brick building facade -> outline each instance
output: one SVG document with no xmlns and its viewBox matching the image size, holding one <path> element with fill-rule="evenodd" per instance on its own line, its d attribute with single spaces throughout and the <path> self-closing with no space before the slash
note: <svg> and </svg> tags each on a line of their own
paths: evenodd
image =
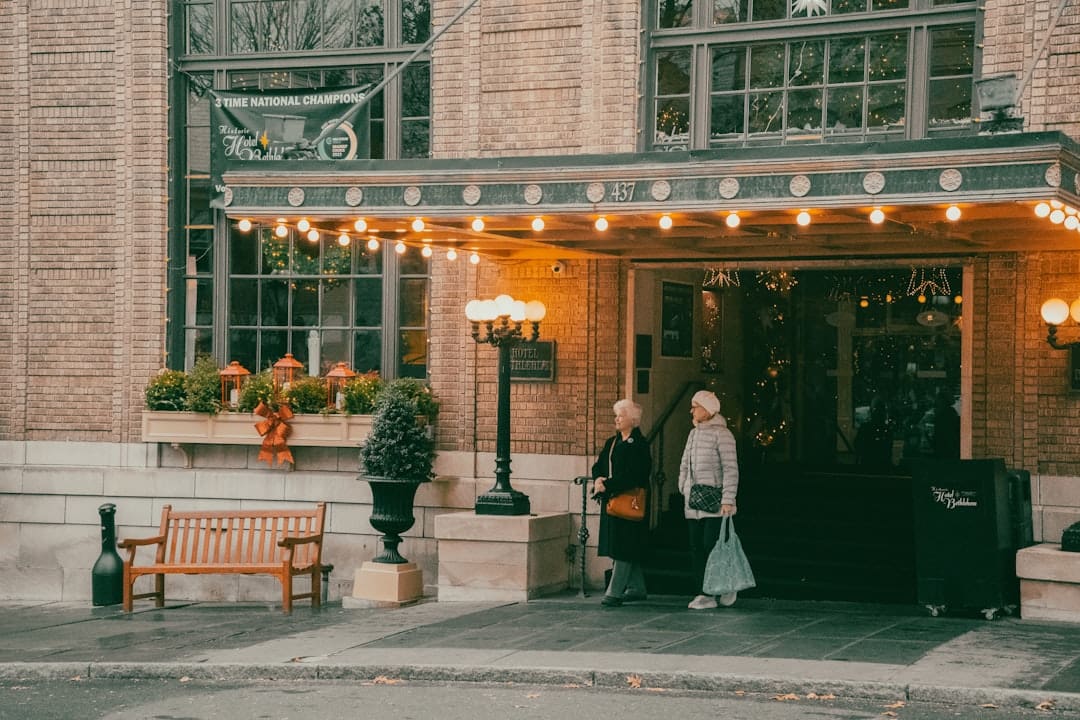
<svg viewBox="0 0 1080 720">
<path fill-rule="evenodd" d="M 10 150 L 0 158 L 0 223 L 7 227 L 0 269 L 0 452 L 0 566 L 9 577 L 0 598 L 85 600 L 90 594 L 89 571 L 99 550 L 98 504 L 115 501 L 121 535 L 155 526 L 163 502 L 209 506 L 329 501 L 328 560 L 336 566 L 331 596 L 348 594 L 354 568 L 374 554 L 377 534 L 369 527 L 370 491 L 357 478 L 356 448 L 296 448 L 293 471 L 270 470 L 256 460 L 257 447 L 200 445 L 189 460 L 168 445 L 142 442 L 142 390 L 166 359 L 170 255 L 170 206 L 178 179 L 169 173 L 170 83 L 170 20 L 176 4 L 3 0 L 0 4 L 0 133 Z M 486 257 L 479 265 L 432 260 L 428 374 L 440 402 L 438 480 L 419 491 L 416 523 L 401 550 L 423 567 L 429 588 L 438 576 L 434 516 L 467 509 L 490 484 L 495 438 L 495 353 L 471 341 L 462 309 L 467 299 L 503 293 L 542 298 L 549 309 L 542 335 L 559 343 L 556 381 L 514 384 L 513 484 L 530 495 L 534 511 L 576 514 L 581 491 L 568 480 L 586 472 L 611 427 L 611 404 L 634 391 L 633 337 L 653 329 L 660 311 L 639 296 L 666 278 L 693 283 L 711 261 L 679 262 L 658 273 L 629 253 L 575 255 L 558 276 L 549 271 L 561 248 L 527 257 Z M 438 160 L 614 155 L 642 152 L 648 89 L 643 77 L 642 4 L 633 0 L 530 3 L 482 0 L 436 43 L 431 53 L 431 156 Z M 1052 542 L 1080 515 L 1080 444 L 1073 441 L 1080 400 L 1068 391 L 1067 355 L 1048 348 L 1038 306 L 1048 297 L 1076 297 L 1080 251 L 1040 241 L 1038 228 L 1029 225 L 1017 246 L 956 253 L 966 269 L 967 400 L 963 441 L 969 458 L 995 457 L 1032 473 L 1034 538 Z M 1038 52 L 1059 3 L 988 0 L 978 18 L 983 48 L 976 76 L 1031 73 L 1020 99 L 1025 133 L 1052 131 L 1080 140 L 1080 117 L 1069 93 L 1078 78 L 1079 51 L 1070 41 L 1080 24 L 1076 7 L 1065 9 L 1041 56 Z M 276 597 L 270 581 L 215 579 L 171 586 L 181 596 L 242 599 Z M 647 423 L 669 404 L 680 363 L 653 368 L 654 393 L 643 400 Z M 458 9 L 435 1 L 431 25 L 441 27 Z M 596 562 L 594 524 L 589 573 L 598 582 L 605 566 Z M 837 262 L 852 259 L 841 250 L 830 255 Z"/>
</svg>

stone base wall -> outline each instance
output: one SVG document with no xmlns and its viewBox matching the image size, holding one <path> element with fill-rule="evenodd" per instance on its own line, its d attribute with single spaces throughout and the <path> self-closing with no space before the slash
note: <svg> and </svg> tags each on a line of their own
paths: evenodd
<svg viewBox="0 0 1080 720">
<path fill-rule="evenodd" d="M 0 600 L 90 601 L 91 569 L 101 549 L 99 505 L 114 502 L 118 537 L 146 537 L 157 533 L 163 504 L 185 509 L 225 507 L 250 508 L 306 505 L 321 501 L 328 503 L 324 561 L 334 565 L 329 584 L 329 599 L 351 595 L 354 572 L 381 550 L 380 535 L 370 526 L 371 488 L 358 477 L 354 449 L 295 448 L 295 470 L 270 469 L 256 460 L 258 448 L 196 445 L 193 468 L 185 469 L 183 455 L 164 444 L 0 442 L 0 571 L 6 579 L 0 588 Z M 438 576 L 437 542 L 433 533 L 436 515 L 473 509 L 476 497 L 494 485 L 492 453 L 440 453 L 437 464 L 438 478 L 417 490 L 414 527 L 404 534 L 400 552 L 423 570 L 425 594 L 435 596 Z M 591 458 L 521 454 L 513 457 L 513 486 L 530 496 L 533 512 L 572 512 L 571 529 L 558 554 L 571 584 L 578 585 L 579 559 L 564 552 L 577 539 L 582 492 L 570 480 L 587 472 Z M 280 601 L 280 586 L 269 576 L 167 576 L 167 599 Z M 590 503 L 590 544 L 588 561 L 592 586 L 600 586 L 607 564 L 599 568 L 594 549 L 598 531 L 595 503 Z"/>
</svg>

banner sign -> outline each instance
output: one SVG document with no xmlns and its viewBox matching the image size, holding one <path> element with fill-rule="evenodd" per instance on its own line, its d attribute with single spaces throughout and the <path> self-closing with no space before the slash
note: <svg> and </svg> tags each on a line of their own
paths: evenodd
<svg viewBox="0 0 1080 720">
<path fill-rule="evenodd" d="M 329 161 L 367 159 L 370 153 L 369 132 L 369 105 L 357 108 L 370 86 L 315 90 L 247 91 L 211 90 L 211 173 L 214 190 L 213 207 L 224 207 L 226 190 L 222 178 L 225 170 L 250 169 L 257 163 L 296 160 L 320 160 Z"/>
</svg>

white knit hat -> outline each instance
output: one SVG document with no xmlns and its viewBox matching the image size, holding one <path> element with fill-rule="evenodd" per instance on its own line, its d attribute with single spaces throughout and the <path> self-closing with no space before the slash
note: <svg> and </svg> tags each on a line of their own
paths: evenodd
<svg viewBox="0 0 1080 720">
<path fill-rule="evenodd" d="M 701 407 L 711 415 L 716 415 L 720 409 L 720 402 L 716 395 L 712 392 L 707 390 L 700 390 L 692 398 L 692 403 Z"/>
</svg>

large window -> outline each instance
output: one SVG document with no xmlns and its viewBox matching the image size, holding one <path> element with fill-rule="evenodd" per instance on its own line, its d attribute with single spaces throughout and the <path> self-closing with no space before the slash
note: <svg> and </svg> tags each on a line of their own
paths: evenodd
<svg viewBox="0 0 1080 720">
<path fill-rule="evenodd" d="M 427 376 L 429 262 L 413 250 L 401 255 L 354 242 L 342 247 L 330 232 L 313 243 L 293 227 L 281 238 L 266 224 L 241 234 L 211 203 L 209 102 L 214 88 L 258 90 L 374 86 L 430 37 L 430 0 L 187 0 L 175 18 L 178 43 L 176 92 L 188 100 L 174 117 L 175 162 L 173 256 L 186 259 L 172 270 L 172 292 L 179 292 L 183 299 L 170 305 L 169 364 L 190 367 L 199 354 L 212 354 L 221 362 L 236 360 L 253 371 L 264 369 L 289 351 L 314 375 L 343 360 L 358 371 L 377 370 L 386 375 Z M 369 101 L 370 157 L 374 159 L 425 158 L 430 154 L 430 60 L 422 55 Z"/>
<path fill-rule="evenodd" d="M 714 147 L 834 142 L 861 142 L 883 138 L 917 138 L 933 134 L 973 132 L 972 83 L 976 60 L 975 3 L 938 0 L 716 0 L 695 6 L 692 0 L 657 0 L 654 29 L 650 34 L 652 149 L 675 150 Z"/>
</svg>

